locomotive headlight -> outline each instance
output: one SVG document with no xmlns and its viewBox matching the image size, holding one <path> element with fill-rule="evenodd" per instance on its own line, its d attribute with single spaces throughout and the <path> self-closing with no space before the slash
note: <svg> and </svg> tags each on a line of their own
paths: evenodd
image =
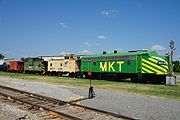
<svg viewBox="0 0 180 120">
<path fill-rule="evenodd" d="M 158 61 L 158 65 L 166 65 L 166 62 L 164 61 Z"/>
</svg>

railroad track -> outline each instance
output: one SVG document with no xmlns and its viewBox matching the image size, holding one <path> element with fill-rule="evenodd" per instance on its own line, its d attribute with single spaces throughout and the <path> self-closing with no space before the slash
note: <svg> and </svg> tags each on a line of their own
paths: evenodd
<svg viewBox="0 0 180 120">
<path fill-rule="evenodd" d="M 74 102 L 69 102 L 56 99 L 45 96 L 20 90 L 4 86 L 0 85 L 0 95 L 6 98 L 20 103 L 21 104 L 27 104 L 31 106 L 31 108 L 42 109 L 52 113 L 53 117 L 50 118 L 54 119 L 58 119 L 77 120 L 87 120 L 92 119 L 97 120 L 95 119 L 102 120 L 108 120 L 112 119 L 114 120 L 118 119 L 123 120 L 138 120 L 135 118 L 133 118 L 126 116 L 110 112 L 89 107 L 73 103 Z"/>
</svg>

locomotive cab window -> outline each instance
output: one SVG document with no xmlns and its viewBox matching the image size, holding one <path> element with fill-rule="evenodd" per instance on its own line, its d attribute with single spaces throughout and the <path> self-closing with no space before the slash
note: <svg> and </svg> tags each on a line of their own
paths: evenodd
<svg viewBox="0 0 180 120">
<path fill-rule="evenodd" d="M 96 62 L 93 62 L 93 65 L 96 65 Z"/>
<path fill-rule="evenodd" d="M 51 68 L 52 67 L 52 63 L 50 63 Z"/>
</svg>

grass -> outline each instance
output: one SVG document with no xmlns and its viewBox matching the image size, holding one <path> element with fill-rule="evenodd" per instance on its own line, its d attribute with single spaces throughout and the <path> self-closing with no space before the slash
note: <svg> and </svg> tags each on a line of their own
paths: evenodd
<svg viewBox="0 0 180 120">
<path fill-rule="evenodd" d="M 127 92 L 135 94 L 141 94 L 149 96 L 160 97 L 162 97 L 170 99 L 180 100 L 180 81 L 179 83 L 178 81 L 176 86 L 167 86 L 163 84 L 159 85 L 149 84 L 145 84 L 126 82 L 109 81 L 105 80 L 93 80 L 92 82 L 93 86 L 96 90 L 97 88 L 101 89 L 104 89 L 114 91 L 120 91 Z M 5 76 L 15 78 L 20 78 L 33 81 L 36 81 L 50 83 L 54 84 L 71 86 L 76 87 L 89 87 L 89 80 L 80 78 L 74 78 L 62 77 L 52 76 L 34 75 L 30 74 L 14 73 L 10 73 L 0 72 L 0 76 Z"/>
<path fill-rule="evenodd" d="M 180 76 L 180 72 L 175 72 L 175 76 Z"/>
</svg>

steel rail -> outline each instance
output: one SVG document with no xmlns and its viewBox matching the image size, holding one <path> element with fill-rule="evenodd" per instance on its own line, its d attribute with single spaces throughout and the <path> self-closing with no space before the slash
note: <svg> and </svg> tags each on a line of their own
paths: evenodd
<svg viewBox="0 0 180 120">
<path fill-rule="evenodd" d="M 114 117 L 118 118 L 122 118 L 130 120 L 138 120 L 138 118 L 135 118 L 119 114 L 120 113 L 115 113 L 107 111 L 101 110 L 96 108 L 88 107 L 83 105 L 72 103 L 74 102 L 69 102 L 61 100 L 60 100 L 53 98 L 45 96 L 40 95 L 38 94 L 32 93 L 25 91 L 20 90 L 5 86 L 0 85 L 0 88 L 2 88 L 18 92 L 22 94 L 26 94 L 34 97 L 38 97 L 39 99 L 46 100 L 50 102 L 53 102 L 57 104 L 62 105 L 68 104 L 74 106 L 86 109 L 97 112 L 102 113 L 113 116 Z M 43 106 L 39 106 L 42 107 L 43 109 Z"/>
<path fill-rule="evenodd" d="M 35 106 L 39 108 L 43 108 L 45 110 L 50 111 L 59 115 L 61 116 L 59 117 L 64 117 L 71 120 L 83 120 L 81 119 L 70 115 L 54 110 L 49 108 L 41 105 L 35 104 L 32 102 L 27 101 L 22 99 L 20 99 L 17 97 L 10 95 L 8 95 L 0 91 L 0 95 L 7 97 L 7 98 L 10 97 L 10 99 L 14 99 L 13 100 L 28 104 L 33 106 L 34 107 Z"/>
<path fill-rule="evenodd" d="M 62 117 L 64 117 L 68 119 L 75 120 L 83 120 L 79 118 L 77 118 L 75 117 L 61 112 L 53 110 L 47 107 L 41 106 L 43 105 L 34 104 L 30 102 L 20 99 L 17 98 L 13 96 L 5 94 L 1 92 L 0 91 L 0 95 L 7 97 L 9 97 L 14 100 L 19 101 L 23 103 L 24 103 L 34 106 L 45 109 L 45 110 L 53 112 L 61 116 Z"/>
</svg>

